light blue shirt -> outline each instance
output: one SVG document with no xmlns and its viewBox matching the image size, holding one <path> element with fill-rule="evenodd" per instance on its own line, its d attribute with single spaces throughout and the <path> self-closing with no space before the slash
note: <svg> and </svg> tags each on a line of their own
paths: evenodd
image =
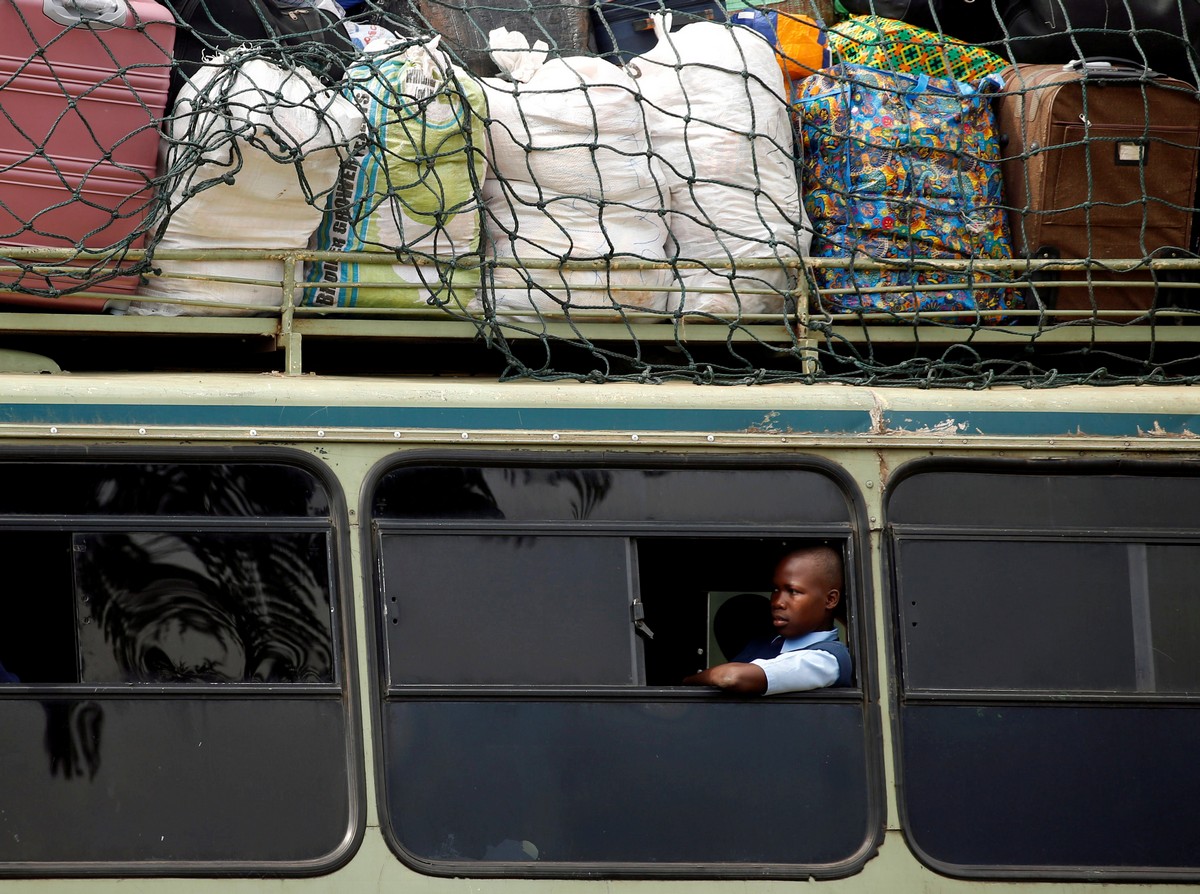
<svg viewBox="0 0 1200 894">
<path fill-rule="evenodd" d="M 763 668 L 767 678 L 766 695 L 823 688 L 830 686 L 837 681 L 839 674 L 838 659 L 832 654 L 823 650 L 815 650 L 807 648 L 818 643 L 835 641 L 839 639 L 837 629 L 812 632 L 799 637 L 791 637 L 784 640 L 779 657 L 765 659 L 756 659 L 750 662 Z"/>
</svg>

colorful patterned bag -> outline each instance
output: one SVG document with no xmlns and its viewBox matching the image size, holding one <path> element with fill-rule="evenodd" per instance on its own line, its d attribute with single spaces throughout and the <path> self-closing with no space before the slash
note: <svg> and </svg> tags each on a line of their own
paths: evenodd
<svg viewBox="0 0 1200 894">
<path fill-rule="evenodd" d="M 987 91 L 1000 84 L 989 79 L 980 90 L 958 82 L 842 64 L 804 80 L 797 102 L 802 121 L 804 203 L 814 229 L 812 257 L 901 260 L 902 268 L 878 270 L 818 269 L 818 288 L 848 290 L 822 297 L 822 309 L 830 312 L 1004 310 L 1016 307 L 1013 293 L 1005 289 L 968 289 L 983 273 L 963 282 L 963 275 L 923 268 L 921 262 L 931 259 L 1006 259 L 1012 256 L 1002 195 L 997 129 Z M 917 290 L 938 283 L 953 286 L 943 290 Z M 906 288 L 889 292 L 871 291 L 885 286 Z M 998 323 L 995 313 L 982 319 Z"/>
<path fill-rule="evenodd" d="M 1004 70 L 1010 63 L 986 49 L 896 20 L 872 15 L 852 17 L 834 27 L 829 34 L 830 50 L 838 61 L 882 69 L 975 83 L 987 76 Z"/>
</svg>

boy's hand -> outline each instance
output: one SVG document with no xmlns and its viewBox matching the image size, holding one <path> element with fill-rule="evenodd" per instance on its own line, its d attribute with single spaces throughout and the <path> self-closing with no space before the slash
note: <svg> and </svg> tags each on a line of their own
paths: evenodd
<svg viewBox="0 0 1200 894">
<path fill-rule="evenodd" d="M 731 662 L 715 666 L 687 677 L 682 682 L 686 685 L 710 685 L 729 691 L 747 694 L 763 694 L 767 687 L 767 678 L 763 669 L 756 664 Z"/>
</svg>

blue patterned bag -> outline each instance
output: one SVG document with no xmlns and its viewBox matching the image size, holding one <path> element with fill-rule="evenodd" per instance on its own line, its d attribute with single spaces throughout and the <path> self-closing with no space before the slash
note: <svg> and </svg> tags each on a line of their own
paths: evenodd
<svg viewBox="0 0 1200 894">
<path fill-rule="evenodd" d="M 818 270 L 818 288 L 850 290 L 821 297 L 821 309 L 834 313 L 858 311 L 1004 311 L 1018 305 L 1014 293 L 1006 289 L 968 289 L 983 273 L 965 282 L 962 275 L 920 266 L 928 259 L 1006 259 L 1012 256 L 1003 201 L 997 130 L 988 92 L 994 87 L 987 78 L 979 89 L 959 82 L 841 63 L 802 82 L 796 101 L 802 124 L 804 202 L 814 229 L 812 257 L 901 260 L 902 268 L 879 270 Z M 983 322 L 999 322 L 1003 317 L 994 313 L 981 317 Z M 951 286 L 943 290 L 919 290 L 941 284 Z M 901 287 L 894 291 L 872 291 L 882 287 Z"/>
</svg>

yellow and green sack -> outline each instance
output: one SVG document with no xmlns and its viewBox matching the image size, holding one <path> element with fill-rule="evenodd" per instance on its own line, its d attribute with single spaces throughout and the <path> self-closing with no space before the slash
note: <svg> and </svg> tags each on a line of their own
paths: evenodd
<svg viewBox="0 0 1200 894">
<path fill-rule="evenodd" d="M 345 165 L 313 243 L 318 250 L 371 252 L 394 256 L 389 264 L 368 264 L 349 261 L 319 261 L 308 265 L 303 305 L 341 307 L 466 308 L 478 289 L 482 211 L 478 190 L 485 176 L 484 156 L 486 103 L 481 85 L 469 73 L 454 66 L 433 44 L 411 46 L 399 53 L 371 55 L 348 71 L 346 92 L 366 114 L 369 131 L 368 145 Z"/>
<path fill-rule="evenodd" d="M 902 22 L 880 16 L 865 15 L 851 17 L 835 26 L 829 34 L 829 47 L 835 59 L 846 63 L 911 74 L 922 74 L 976 84 L 989 74 L 999 72 L 1010 66 L 1006 60 L 984 48 Z"/>
</svg>

